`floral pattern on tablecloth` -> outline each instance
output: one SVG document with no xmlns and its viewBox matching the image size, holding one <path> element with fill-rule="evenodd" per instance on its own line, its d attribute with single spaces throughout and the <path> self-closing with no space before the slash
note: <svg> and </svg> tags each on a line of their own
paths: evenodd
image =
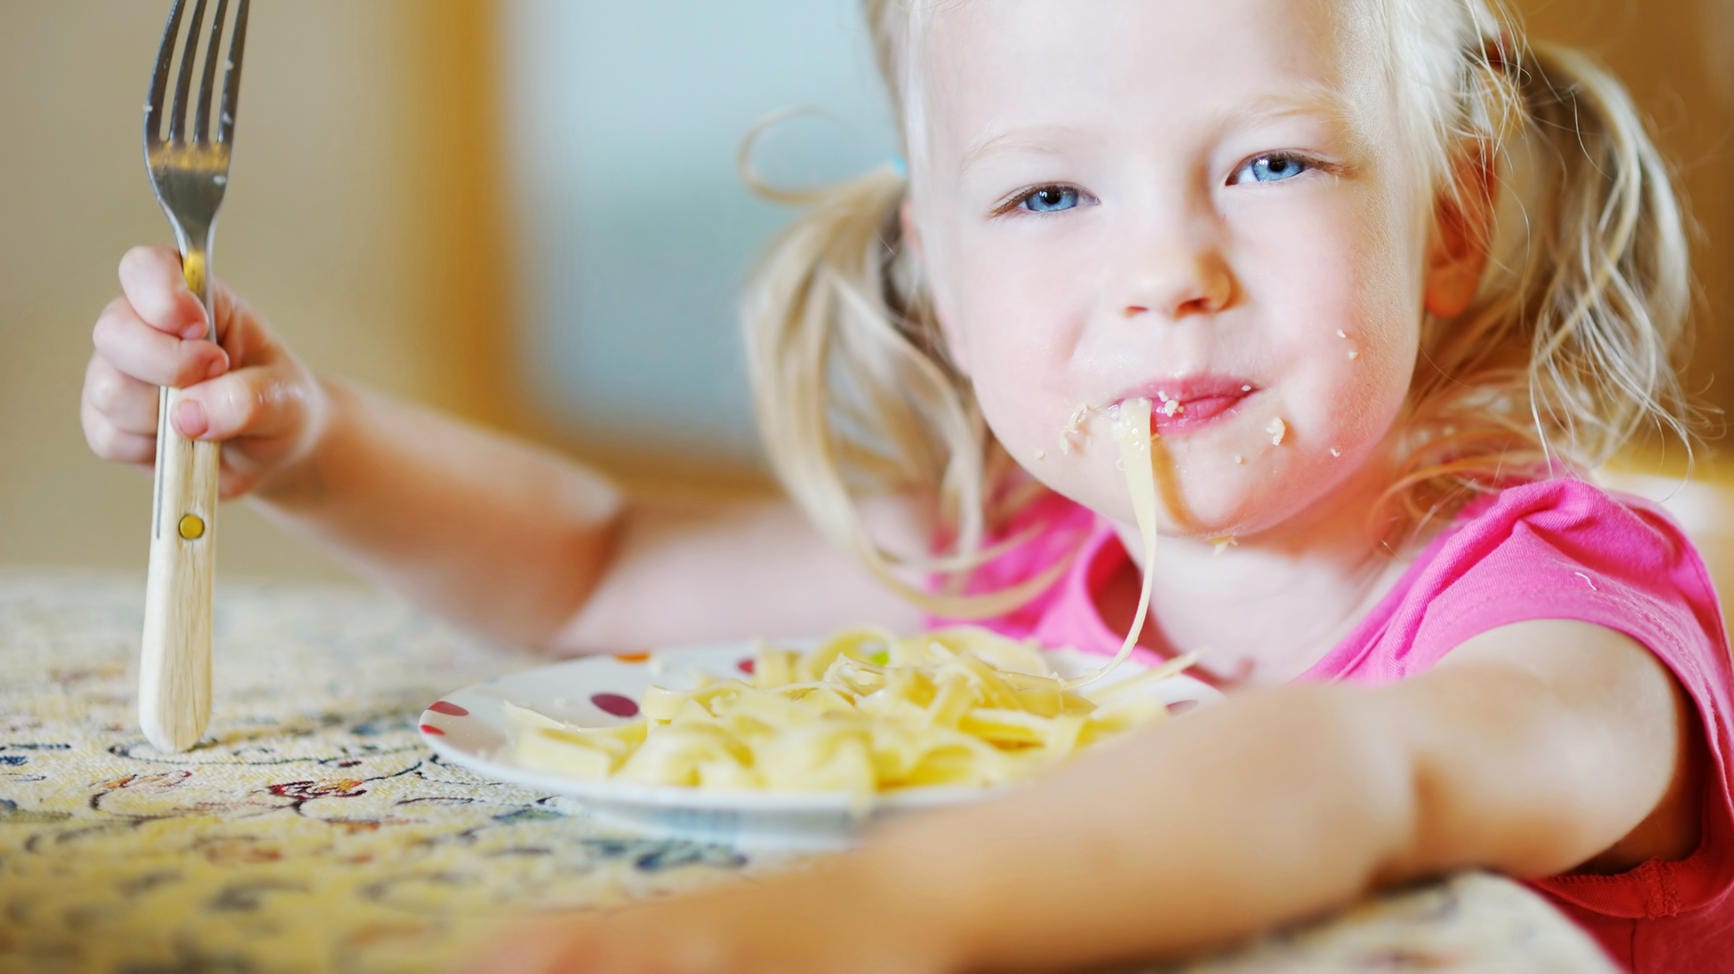
<svg viewBox="0 0 1734 974">
<path fill-rule="evenodd" d="M 218 583 L 214 624 L 213 715 L 204 742 L 185 755 L 162 754 L 145 742 L 136 725 L 136 656 L 144 586 L 138 577 L 12 570 L 0 574 L 0 951 L 0 970 L 125 972 L 434 971 L 449 969 L 497 923 L 543 907 L 601 908 L 791 864 L 790 860 L 718 846 L 626 834 L 590 820 L 576 802 L 488 780 L 437 759 L 421 742 L 414 721 L 427 704 L 458 688 L 547 660 L 489 648 L 394 600 L 360 590 L 224 579 Z M 1497 970 L 1582 972 L 1606 969 L 1587 940 L 1515 883 L 1472 876 L 1376 902 L 1324 926 L 1268 939 L 1241 952 L 1184 967 L 1187 972 Z"/>
</svg>

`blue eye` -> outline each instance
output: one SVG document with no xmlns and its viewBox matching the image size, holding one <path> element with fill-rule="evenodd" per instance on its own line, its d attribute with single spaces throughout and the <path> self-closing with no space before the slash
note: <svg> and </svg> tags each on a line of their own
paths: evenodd
<svg viewBox="0 0 1734 974">
<path fill-rule="evenodd" d="M 1077 189 L 1061 186 L 1047 186 L 1034 190 L 1017 200 L 1019 206 L 1026 211 L 1037 213 L 1048 213 L 1065 211 L 1074 208 L 1080 204 L 1080 193 Z"/>
<path fill-rule="evenodd" d="M 1236 172 L 1230 181 L 1231 185 L 1249 181 L 1257 183 L 1272 183 L 1290 180 L 1314 168 L 1310 162 L 1296 155 L 1274 154 L 1254 158 Z"/>
</svg>

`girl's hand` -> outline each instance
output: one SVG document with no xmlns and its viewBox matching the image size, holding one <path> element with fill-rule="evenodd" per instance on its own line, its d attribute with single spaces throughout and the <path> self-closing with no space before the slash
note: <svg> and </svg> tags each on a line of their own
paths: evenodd
<svg viewBox="0 0 1734 974">
<path fill-rule="evenodd" d="M 865 881 L 862 869 L 825 865 L 814 870 L 767 879 L 734 881 L 700 892 L 632 906 L 614 913 L 557 915 L 539 919 L 509 932 L 473 962 L 474 971 L 512 971 L 521 974 L 901 974 L 939 974 L 960 969 L 940 912 L 926 908 L 935 892 L 899 891 L 896 887 Z"/>
<path fill-rule="evenodd" d="M 329 399 L 320 383 L 272 334 L 260 318 L 218 280 L 211 280 L 211 293 L 218 343 L 206 341 L 206 313 L 184 282 L 178 253 L 165 247 L 137 247 L 125 253 L 118 268 L 123 295 L 111 302 L 98 318 L 93 331 L 94 353 L 88 363 L 81 401 L 81 422 L 91 450 L 104 459 L 150 467 L 155 461 L 159 386 L 173 386 L 190 391 L 169 420 L 187 438 L 222 442 L 220 492 L 227 499 L 259 488 L 308 455 L 323 425 Z"/>
</svg>

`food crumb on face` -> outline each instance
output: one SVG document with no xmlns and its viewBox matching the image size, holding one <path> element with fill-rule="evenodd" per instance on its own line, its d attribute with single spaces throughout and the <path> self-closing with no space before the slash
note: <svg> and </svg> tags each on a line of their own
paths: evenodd
<svg viewBox="0 0 1734 974">
<path fill-rule="evenodd" d="M 1359 355 L 1359 351 L 1355 349 L 1350 349 L 1347 354 L 1348 359 L 1351 361 L 1358 359 Z"/>
<path fill-rule="evenodd" d="M 1266 428 L 1266 430 L 1272 437 L 1272 445 L 1280 445 L 1284 442 L 1287 432 L 1287 427 L 1285 422 L 1280 418 L 1274 418 Z"/>
<path fill-rule="evenodd" d="M 1062 454 L 1069 455 L 1074 442 L 1082 439 L 1084 435 L 1083 425 L 1092 411 L 1092 407 L 1085 403 L 1081 403 L 1074 410 L 1069 418 L 1067 425 L 1061 431 L 1060 438 Z"/>
<path fill-rule="evenodd" d="M 1234 455 L 1234 462 L 1238 465 L 1245 465 L 1245 460 L 1244 456 L 1240 455 Z"/>
<path fill-rule="evenodd" d="M 1336 332 L 1337 338 L 1346 340 L 1348 337 L 1345 331 L 1339 328 Z"/>
<path fill-rule="evenodd" d="M 1035 461 L 1040 462 L 1044 461 L 1046 458 L 1046 451 L 1042 449 L 1037 449 L 1034 453 L 1034 457 Z"/>
<path fill-rule="evenodd" d="M 1333 458 L 1340 458 L 1342 454 L 1340 449 L 1336 447 L 1332 447 L 1329 452 Z"/>
<path fill-rule="evenodd" d="M 1236 538 L 1228 535 L 1211 538 L 1210 541 L 1213 546 L 1213 555 L 1219 555 L 1229 548 L 1237 546 L 1238 542 Z"/>
</svg>

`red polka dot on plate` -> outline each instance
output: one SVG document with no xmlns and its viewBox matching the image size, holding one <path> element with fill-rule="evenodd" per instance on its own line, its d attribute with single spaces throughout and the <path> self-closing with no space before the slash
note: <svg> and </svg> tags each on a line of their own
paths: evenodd
<svg viewBox="0 0 1734 974">
<path fill-rule="evenodd" d="M 756 670 L 756 660 L 752 658 L 748 658 L 742 660 L 737 663 L 737 668 L 743 673 L 749 675 L 754 675 Z"/>
<path fill-rule="evenodd" d="M 651 657 L 649 652 L 626 652 L 622 653 L 613 654 L 613 658 L 620 662 L 630 664 L 638 664 L 647 662 Z"/>
<path fill-rule="evenodd" d="M 442 700 L 430 705 L 427 709 L 432 712 L 450 716 L 459 717 L 467 716 L 470 712 L 464 707 Z"/>
<path fill-rule="evenodd" d="M 444 736 L 444 730 L 434 725 L 423 723 L 419 729 L 426 734 L 438 736 Z"/>
<path fill-rule="evenodd" d="M 592 704 L 609 715 L 624 718 L 636 717 L 639 712 L 639 705 L 630 698 L 618 694 L 608 693 L 599 693 L 590 698 Z"/>
</svg>

